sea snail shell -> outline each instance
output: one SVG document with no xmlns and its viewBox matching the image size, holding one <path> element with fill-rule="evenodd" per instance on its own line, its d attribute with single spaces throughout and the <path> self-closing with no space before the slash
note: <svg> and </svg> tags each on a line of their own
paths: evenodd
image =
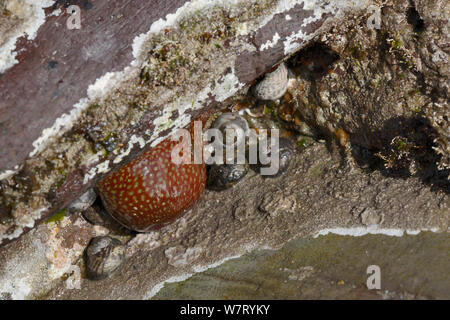
<svg viewBox="0 0 450 320">
<path fill-rule="evenodd" d="M 219 165 L 217 164 L 213 164 L 207 167 L 207 188 L 211 190 L 220 191 L 225 190 L 231 187 L 236 184 L 245 177 L 249 170 L 249 166 L 246 162 L 245 164 L 223 164 Z"/>
<path fill-rule="evenodd" d="M 256 98 L 262 100 L 276 100 L 282 97 L 285 93 L 288 87 L 288 70 L 285 63 L 281 63 L 274 72 L 267 73 L 261 81 L 252 87 L 251 91 Z"/>
<path fill-rule="evenodd" d="M 123 262 L 125 253 L 125 248 L 119 240 L 106 236 L 101 236 L 92 239 L 85 252 L 86 271 L 87 277 L 93 280 L 98 280 L 106 278 L 116 270 Z"/>
<path fill-rule="evenodd" d="M 249 129 L 249 125 L 246 119 L 237 113 L 227 112 L 229 113 L 224 113 L 217 118 L 214 123 L 212 127 L 221 131 L 223 136 L 222 146 L 226 147 L 227 143 L 226 136 L 226 129 L 234 130 L 236 135 L 236 139 L 230 143 L 230 147 L 235 147 L 240 145 L 245 142 Z"/>
</svg>

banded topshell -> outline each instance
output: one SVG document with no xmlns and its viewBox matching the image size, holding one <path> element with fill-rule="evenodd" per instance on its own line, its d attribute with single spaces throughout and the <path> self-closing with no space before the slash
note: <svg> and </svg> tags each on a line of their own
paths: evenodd
<svg viewBox="0 0 450 320">
<path fill-rule="evenodd" d="M 255 97 L 261 100 L 275 100 L 281 98 L 285 93 L 288 87 L 288 81 L 289 83 L 288 74 L 288 69 L 283 61 L 273 72 L 267 73 L 261 81 L 252 87 L 252 92 Z"/>
</svg>

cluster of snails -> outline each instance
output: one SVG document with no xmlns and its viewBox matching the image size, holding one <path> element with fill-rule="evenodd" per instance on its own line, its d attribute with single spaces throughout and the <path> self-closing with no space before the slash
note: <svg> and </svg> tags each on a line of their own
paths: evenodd
<svg viewBox="0 0 450 320">
<path fill-rule="evenodd" d="M 207 188 L 213 190 L 219 191 L 227 189 L 231 187 L 243 179 L 249 171 L 251 169 L 261 174 L 261 169 L 270 166 L 267 164 L 263 164 L 258 157 L 255 163 L 251 163 L 246 157 L 242 162 L 237 161 L 235 153 L 231 159 L 225 158 L 222 164 L 215 163 L 207 166 Z M 247 133 L 250 127 L 246 119 L 245 114 L 233 113 L 225 113 L 218 117 L 213 126 L 222 131 L 225 135 L 225 130 L 233 128 L 241 133 L 230 148 L 236 148 L 241 143 L 245 144 L 245 150 L 248 151 L 250 141 L 245 139 Z M 275 169 L 275 173 L 271 175 L 266 175 L 267 178 L 274 178 L 279 176 L 288 168 L 290 158 L 294 151 L 294 145 L 290 139 L 284 137 L 280 137 L 278 143 L 278 151 L 279 161 Z M 269 144 L 266 152 L 266 156 L 271 157 L 271 145 Z M 268 129 L 267 123 L 266 126 L 255 129 Z M 227 146 L 223 145 L 224 150 Z"/>
<path fill-rule="evenodd" d="M 197 202 L 205 188 L 219 191 L 229 188 L 243 179 L 250 169 L 260 172 L 264 165 L 259 162 L 250 164 L 246 159 L 242 164 L 227 158 L 222 164 L 176 164 L 171 161 L 171 154 L 177 142 L 167 139 L 99 181 L 96 188 L 105 209 L 115 220 L 128 229 L 140 232 L 145 232 L 160 228 L 177 218 Z M 93 239 L 85 251 L 86 273 L 90 279 L 103 279 L 118 268 L 124 259 L 123 246 L 119 240 L 105 236 Z M 245 137 L 250 128 L 272 128 L 270 123 L 262 121 L 261 109 L 255 108 L 245 108 L 237 111 L 224 113 L 215 120 L 212 127 L 224 133 L 230 129 L 236 131 L 236 139 L 231 142 L 236 145 L 248 143 Z M 284 95 L 288 86 L 288 70 L 283 62 L 273 72 L 269 73 L 250 90 L 257 100 L 276 100 Z M 279 140 L 279 167 L 274 177 L 278 176 L 287 168 L 295 146 L 289 139 L 282 137 Z M 89 194 L 89 203 L 95 199 L 95 195 Z M 267 153 L 273 152 L 268 148 Z M 225 142 L 222 147 L 227 147 Z"/>
<path fill-rule="evenodd" d="M 275 122 L 272 116 L 266 114 L 265 106 L 264 102 L 277 100 L 285 95 L 289 85 L 288 69 L 284 63 L 280 63 L 275 70 L 269 73 L 265 74 L 263 79 L 249 89 L 256 103 L 242 106 L 238 104 L 233 113 L 225 113 L 219 116 L 215 121 L 212 127 L 220 130 L 224 135 L 226 129 L 233 129 L 239 131 L 238 138 L 234 143 L 234 147 L 240 143 L 245 143 L 245 137 L 250 129 L 279 129 L 280 125 Z M 259 160 L 255 163 L 233 161 L 235 159 L 231 159 L 232 161 L 223 164 L 217 164 L 207 165 L 208 179 L 206 188 L 219 191 L 229 188 L 242 180 L 245 175 L 252 169 L 261 174 L 261 169 L 268 166 L 261 163 Z M 294 151 L 294 145 L 292 141 L 285 137 L 279 137 L 279 163 L 275 174 L 264 176 L 267 177 L 278 177 L 285 171 L 289 164 L 289 160 Z M 246 149 L 248 150 L 249 141 L 247 141 Z M 271 151 L 267 150 L 268 155 L 270 156 Z"/>
</svg>

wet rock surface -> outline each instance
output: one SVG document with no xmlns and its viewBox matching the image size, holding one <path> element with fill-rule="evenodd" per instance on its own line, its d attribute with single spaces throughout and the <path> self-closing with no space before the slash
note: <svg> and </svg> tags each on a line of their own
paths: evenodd
<svg viewBox="0 0 450 320">
<path fill-rule="evenodd" d="M 81 218 L 71 223 L 66 219 L 53 225 L 42 225 L 16 242 L 9 244 L 2 249 L 0 280 L 3 292 L 11 292 L 15 298 L 21 297 L 12 284 L 20 282 L 27 293 L 24 297 L 103 299 L 132 298 L 149 298 L 159 289 L 162 282 L 171 279 L 183 279 L 186 275 L 201 271 L 228 258 L 241 255 L 256 248 L 281 248 L 288 240 L 315 234 L 320 231 L 332 228 L 355 228 L 356 232 L 378 232 L 402 235 L 405 231 L 432 230 L 445 233 L 449 226 L 449 198 L 443 191 L 433 191 L 417 178 L 399 179 L 383 176 L 378 170 L 369 174 L 361 169 L 348 167 L 339 156 L 332 157 L 324 144 L 316 143 L 295 155 L 286 174 L 274 179 L 265 179 L 252 171 L 235 187 L 221 192 L 220 200 L 216 191 L 206 191 L 197 205 L 179 220 L 159 231 L 133 236 L 123 236 L 124 241 L 131 238 L 126 245 L 126 259 L 116 272 L 106 279 L 99 281 L 90 281 L 83 276 L 83 263 L 79 260 L 86 245 L 93 236 L 107 233 L 107 229 L 83 224 L 85 231 L 73 233 Z M 80 290 L 69 289 L 63 275 L 73 264 L 79 266 Z M 361 215 L 366 211 L 375 211 L 381 218 L 380 223 L 370 229 L 361 222 Z M 13 274 L 11 270 L 22 264 L 33 266 L 34 273 L 20 276 Z M 45 256 L 57 249 L 59 258 L 67 263 L 59 266 L 59 274 L 53 271 L 55 262 Z M 53 234 L 58 230 L 57 240 L 37 240 L 44 235 Z M 24 248 L 32 249 L 33 255 L 24 255 Z M 283 205 L 290 196 L 292 200 L 287 207 Z M 36 242 L 40 242 L 40 248 L 36 249 Z M 409 265 L 401 265 L 408 269 Z"/>
<path fill-rule="evenodd" d="M 146 299 L 154 296 L 163 286 L 163 281 L 177 281 L 255 249 L 270 248 L 276 252 L 256 252 L 207 272 L 190 281 L 167 287 L 154 297 L 162 298 L 194 297 L 200 281 L 206 289 L 218 283 L 232 298 L 273 298 L 271 291 L 284 298 L 448 298 L 448 278 L 442 277 L 441 270 L 448 270 L 449 193 L 448 170 L 449 113 L 448 102 L 448 4 L 442 1 L 384 1 L 380 29 L 367 28 L 368 13 L 343 18 L 338 25 L 309 39 L 308 46 L 286 62 L 295 77 L 284 96 L 263 110 L 308 137 L 299 137 L 297 149 L 283 175 L 267 180 L 250 170 L 238 184 L 221 192 L 205 191 L 198 203 L 179 220 L 159 230 L 144 234 L 137 234 L 113 228 L 92 210 L 89 215 L 75 210 L 62 211 L 21 238 L 0 248 L 0 297 L 16 299 L 31 298 L 66 299 Z M 126 259 L 113 275 L 104 280 L 92 281 L 87 278 L 82 255 L 91 238 L 111 234 L 125 244 Z M 236 60 L 236 66 L 252 60 L 238 78 L 247 84 L 260 76 L 279 60 L 270 61 L 270 55 L 287 48 L 285 41 L 280 47 L 274 32 L 277 19 L 286 18 L 281 14 L 255 34 L 252 44 L 272 50 L 252 51 L 253 59 Z M 23 190 L 14 187 L 16 182 L 38 199 L 41 191 L 28 167 L 20 177 L 0 183 L 0 191 L 9 191 L 8 196 L 20 197 Z M 67 175 L 68 182 L 55 189 L 48 184 L 43 184 L 64 206 L 82 194 L 79 178 L 84 175 L 77 172 L 77 178 Z M 366 264 L 379 264 L 388 276 L 383 280 L 387 291 L 368 291 L 364 286 Z M 11 205 L 3 193 L 0 198 L 0 230 L 7 232 L 13 218 L 29 224 L 26 198 L 14 217 L 4 213 Z M 385 234 L 344 240 L 335 236 L 325 236 L 314 240 L 298 239 L 328 232 L 357 235 L 368 233 Z M 245 275 L 256 266 L 247 259 L 259 260 L 264 267 L 261 272 L 273 275 L 274 280 L 263 281 L 259 272 L 252 278 Z M 117 136 L 102 136 L 98 129 L 89 132 L 95 141 L 105 139 L 115 145 L 119 141 Z M 91 110 L 89 121 L 96 118 L 103 107 Z M 292 263 L 279 263 L 288 256 L 299 257 Z M 329 259 L 342 261 L 333 272 Z M 134 140 L 128 151 L 141 145 L 142 140 Z M 398 263 L 390 263 L 384 252 L 389 252 Z M 137 108 L 132 119 L 136 120 L 144 114 Z M 218 280 L 221 276 L 231 279 L 231 285 Z M 57 170 L 51 170 L 50 180 L 60 175 Z M 148 61 L 159 66 L 163 61 L 158 58 Z M 39 166 L 39 161 L 29 160 L 30 167 Z M 65 151 L 69 156 L 77 153 L 69 148 Z M 33 205 L 39 209 L 43 204 L 37 200 Z M 122 139 L 135 131 L 124 131 Z M 230 275 L 230 268 L 242 275 Z M 260 284 L 259 288 L 251 284 L 254 279 Z M 134 157 L 138 151 L 134 150 L 128 157 Z M 101 167 L 93 176 L 103 173 Z M 154 79 L 150 73 L 144 80 Z M 304 9 L 290 12 L 299 14 Z"/>
<path fill-rule="evenodd" d="M 186 281 L 166 284 L 152 299 L 339 299 L 448 299 L 450 295 L 450 279 L 448 273 L 448 256 L 445 251 L 449 249 L 450 244 L 448 235 L 425 232 L 418 235 L 413 235 L 402 237 L 391 237 L 384 235 L 368 235 L 361 237 L 331 235 L 290 241 L 280 250 L 257 250 L 239 258 L 228 261 L 220 266 L 195 275 Z M 380 266 L 380 289 L 367 289 L 367 280 L 372 273 L 367 273 L 367 268 L 372 265 Z"/>
<path fill-rule="evenodd" d="M 380 29 L 368 28 L 366 17 L 348 23 L 355 23 L 351 29 L 339 27 L 323 35 L 320 40 L 305 49 L 292 60 L 290 65 L 297 75 L 297 86 L 301 88 L 293 98 L 303 120 L 329 137 L 335 136 L 341 142 L 343 132 L 353 145 L 375 153 L 379 152 L 386 168 L 403 169 L 403 175 L 418 174 L 428 181 L 432 176 L 442 175 L 444 179 L 448 179 L 449 105 L 449 52 L 445 45 L 448 41 L 448 6 L 439 1 L 422 2 L 400 1 L 388 1 L 381 9 Z M 371 161 L 355 150 L 353 155 L 366 165 Z M 411 18 L 412 11 L 416 17 Z"/>
</svg>

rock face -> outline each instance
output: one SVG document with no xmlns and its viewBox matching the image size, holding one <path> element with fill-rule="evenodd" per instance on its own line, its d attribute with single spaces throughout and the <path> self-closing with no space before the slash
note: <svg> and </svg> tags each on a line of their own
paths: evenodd
<svg viewBox="0 0 450 320">
<path fill-rule="evenodd" d="M 261 2 L 235 1 L 206 2 L 202 0 L 187 1 L 175 0 L 154 3 L 142 0 L 132 6 L 116 1 L 100 0 L 80 8 L 81 29 L 67 29 L 67 3 L 59 1 L 46 3 L 49 7 L 32 6 L 35 17 L 32 41 L 18 43 L 7 51 L 18 62 L 5 70 L 0 80 L 0 192 L 0 244 L 13 240 L 84 193 L 103 175 L 128 161 L 160 141 L 176 128 L 184 127 L 203 111 L 214 107 L 242 90 L 277 63 L 350 14 L 363 14 L 368 1 L 354 3 L 350 1 L 286 1 L 266 0 Z M 17 18 L 13 10 L 2 18 L 8 26 Z M 0 43 L 9 43 L 11 35 L 6 32 Z M 12 37 L 13 44 L 17 37 Z"/>
<path fill-rule="evenodd" d="M 361 1 L 357 7 L 350 1 L 267 1 L 267 5 L 211 7 L 193 21 L 192 11 L 201 1 L 190 2 L 180 11 L 174 10 L 182 5 L 169 0 L 165 10 L 179 13 L 167 19 L 171 24 L 155 25 L 152 32 L 134 41 L 142 45 L 133 58 L 130 51 L 119 59 L 122 69 L 133 60 L 128 69 L 110 74 L 89 91 L 89 100 L 72 115 L 78 120 L 66 131 L 59 126 L 55 137 L 47 139 L 41 150 L 30 155 L 32 142 L 39 137 L 40 131 L 18 133 L 18 137 L 30 137 L 17 145 L 13 139 L 0 139 L 6 146 L 0 167 L 9 170 L 19 163 L 19 171 L 2 175 L 0 187 L 0 243 L 14 239 L 43 219 L 82 195 L 102 175 L 134 157 L 178 127 L 182 127 L 206 109 L 223 106 L 234 94 L 243 94 L 252 82 L 286 57 L 302 49 L 287 61 L 293 84 L 272 113 L 295 126 L 306 126 L 314 137 L 302 138 L 285 174 L 273 179 L 265 179 L 251 171 L 234 187 L 221 192 L 206 191 L 198 204 L 181 219 L 155 232 L 136 235 L 87 223 L 80 213 L 61 212 L 23 237 L 0 248 L 0 292 L 4 298 L 150 298 L 158 291 L 163 281 L 180 279 L 256 248 L 279 248 L 294 238 L 331 232 L 353 235 L 380 233 L 393 236 L 418 233 L 422 230 L 447 233 L 449 227 L 448 128 L 448 4 L 443 1 Z M 125 260 L 116 272 L 105 280 L 93 281 L 86 279 L 82 255 L 91 238 L 111 234 L 126 244 Z M 76 99 L 82 99 L 87 86 L 111 68 L 110 64 L 97 75 L 88 70 L 78 85 Z M 12 88 L 7 95 L 1 90 L 0 109 L 8 112 L 21 101 Z M 73 100 L 63 109 L 55 97 L 55 112 L 49 110 L 44 127 L 49 126 L 65 112 L 72 110 Z M 27 48 L 24 58 L 0 77 L 0 84 L 27 69 Z M 310 278 L 317 270 L 304 265 L 288 273 L 294 282 Z M 63 22 L 64 16 L 55 14 L 40 28 L 35 41 L 44 44 L 47 22 Z M 378 6 L 381 19 L 378 29 L 367 23 L 378 10 L 364 10 L 370 5 Z M 20 127 L 0 127 L 2 137 L 20 131 Z M 441 288 L 431 289 L 427 297 L 446 297 Z M 276 112 L 291 108 L 296 117 L 283 117 Z M 97 5 L 111 14 L 98 0 L 85 14 L 94 14 Z M 115 52 L 116 43 L 106 50 L 88 51 L 95 58 L 98 52 Z M 146 33 L 151 26 L 145 25 L 145 30 L 135 29 L 131 34 Z M 131 50 L 131 37 L 123 45 Z M 208 16 L 213 14 L 217 23 L 210 23 Z M 44 104 L 30 108 L 36 113 Z M 53 81 L 63 77 L 46 76 Z"/>
<path fill-rule="evenodd" d="M 418 299 L 447 299 L 450 295 L 448 287 L 450 282 L 449 276 L 445 269 L 448 265 L 446 254 L 442 249 L 450 247 L 449 238 L 446 234 L 435 234 L 426 232 L 416 236 L 402 237 L 391 237 L 384 235 L 368 235 L 361 237 L 330 235 L 314 238 L 299 239 L 288 242 L 281 250 L 258 250 L 226 262 L 220 266 L 195 275 L 186 281 L 166 284 L 152 299 L 246 299 L 250 297 L 254 299 Z M 367 289 L 367 280 L 371 274 L 367 272 L 367 268 L 372 265 L 380 266 L 381 289 Z M 405 265 L 411 266 L 406 270 Z"/>
<path fill-rule="evenodd" d="M 307 123 L 315 127 L 319 126 L 324 134 L 340 139 L 343 130 L 349 137 L 352 144 L 370 150 L 378 150 L 387 168 L 402 169 L 408 174 L 417 174 L 428 177 L 440 169 L 442 175 L 448 174 L 449 146 L 448 102 L 450 69 L 448 64 L 449 54 L 445 44 L 449 41 L 448 34 L 448 5 L 444 8 L 440 0 L 416 6 L 407 1 L 394 1 L 381 9 L 382 22 L 379 29 L 367 28 L 367 22 L 365 18 L 356 21 L 355 27 L 348 31 L 328 32 L 322 36 L 320 44 L 311 46 L 293 62 L 293 67 L 300 76 L 297 83 L 302 88 L 294 98 L 296 106 Z M 360 161 L 370 161 L 353 150 Z M 330 62 L 337 59 L 327 71 Z"/>
<path fill-rule="evenodd" d="M 199 203 L 180 220 L 156 232 L 121 237 L 127 242 L 124 262 L 115 273 L 105 280 L 95 281 L 88 280 L 84 275 L 83 250 L 91 238 L 109 232 L 104 228 L 90 226 L 77 215 L 66 217 L 63 220 L 41 225 L 17 241 L 7 245 L 0 250 L 2 264 L 0 274 L 1 291 L 10 293 L 13 298 L 49 298 L 88 299 L 149 298 L 159 289 L 162 282 L 171 279 L 182 279 L 188 274 L 196 273 L 227 259 L 240 255 L 257 248 L 279 248 L 291 239 L 320 233 L 333 232 L 353 234 L 376 233 L 398 236 L 408 233 L 414 234 L 422 230 L 446 232 L 449 226 L 448 213 L 449 207 L 447 195 L 441 191 L 432 191 L 417 178 L 411 178 L 406 180 L 387 177 L 378 171 L 369 174 L 359 169 L 346 166 L 339 156 L 332 157 L 324 144 L 315 143 L 296 155 L 287 173 L 276 179 L 265 179 L 251 171 L 236 187 L 220 192 L 206 191 Z M 367 222 L 364 212 L 374 212 L 382 218 L 378 225 L 367 227 L 362 221 Z M 26 273 L 24 266 L 33 266 L 34 273 Z M 73 289 L 73 283 L 79 284 L 79 289 Z M 24 270 L 23 274 L 14 273 L 19 269 Z M 33 255 L 26 254 L 31 250 Z"/>
</svg>

